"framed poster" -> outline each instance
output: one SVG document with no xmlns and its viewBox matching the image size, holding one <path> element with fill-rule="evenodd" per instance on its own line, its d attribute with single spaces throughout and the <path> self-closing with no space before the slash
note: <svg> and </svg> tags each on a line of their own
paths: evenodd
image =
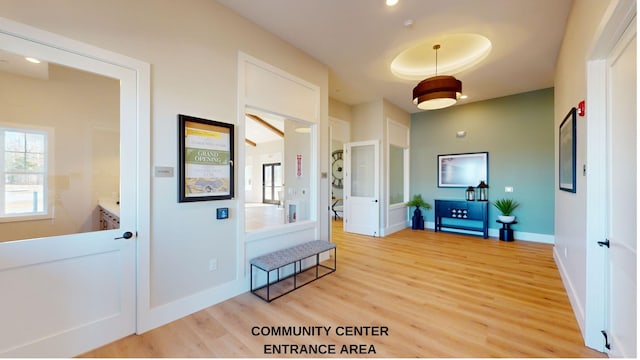
<svg viewBox="0 0 640 360">
<path fill-rule="evenodd" d="M 576 193 L 576 109 L 574 106 L 565 117 L 559 127 L 559 189 L 568 192 Z"/>
<path fill-rule="evenodd" d="M 178 115 L 179 131 L 179 179 L 178 202 L 185 202 L 230 199 L 234 197 L 233 165 L 234 147 L 234 125 L 183 115 Z"/>
<path fill-rule="evenodd" d="M 488 152 L 479 152 L 475 153 L 453 154 L 438 155 L 438 187 L 476 187 L 483 181 L 488 184 Z"/>
</svg>

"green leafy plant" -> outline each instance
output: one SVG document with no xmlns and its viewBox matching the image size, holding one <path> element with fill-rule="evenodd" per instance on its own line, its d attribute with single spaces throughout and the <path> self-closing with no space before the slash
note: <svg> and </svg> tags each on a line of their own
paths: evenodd
<svg viewBox="0 0 640 360">
<path fill-rule="evenodd" d="M 516 201 L 512 199 L 508 199 L 504 198 L 495 201 L 492 203 L 501 213 L 501 215 L 506 216 L 511 216 L 512 212 L 517 208 L 518 208 L 520 204 Z"/>
<path fill-rule="evenodd" d="M 431 209 L 431 205 L 423 200 L 421 194 L 418 194 L 413 196 L 412 200 L 411 200 L 405 205 L 410 206 L 414 206 L 417 208 L 421 208 L 421 207 L 427 210 Z"/>
</svg>

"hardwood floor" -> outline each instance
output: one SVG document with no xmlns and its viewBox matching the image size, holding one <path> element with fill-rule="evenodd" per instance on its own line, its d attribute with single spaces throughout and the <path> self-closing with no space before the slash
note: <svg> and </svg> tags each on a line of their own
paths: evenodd
<svg viewBox="0 0 640 360">
<path fill-rule="evenodd" d="M 507 242 L 462 235 L 405 230 L 381 239 L 342 233 L 338 221 L 334 223 L 334 241 L 337 245 L 337 271 L 269 304 L 249 293 L 241 295 L 139 336 L 133 335 L 83 355 L 87 357 L 445 357 L 606 357 L 585 347 L 552 256 L 552 246 L 521 241 Z M 314 336 L 277 336 L 272 333 L 290 325 L 296 331 L 302 328 L 321 332 Z M 298 351 L 314 349 L 322 353 L 289 353 L 271 353 L 279 347 L 270 345 L 298 345 Z M 378 336 L 345 336 L 345 328 L 378 331 Z M 342 353 L 343 345 L 349 350 L 353 344 L 357 354 Z M 254 335 L 255 328 L 266 335 Z"/>
<path fill-rule="evenodd" d="M 285 223 L 285 217 L 284 208 L 277 205 L 254 203 L 245 204 L 245 231 L 248 232 L 276 225 L 281 225 Z"/>
</svg>

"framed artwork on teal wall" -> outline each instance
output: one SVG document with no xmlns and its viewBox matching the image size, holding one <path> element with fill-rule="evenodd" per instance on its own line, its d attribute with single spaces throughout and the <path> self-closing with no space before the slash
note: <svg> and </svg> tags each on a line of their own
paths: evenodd
<svg viewBox="0 0 640 360">
<path fill-rule="evenodd" d="M 576 109 L 574 106 L 565 117 L 559 127 L 559 189 L 567 192 L 576 193 Z"/>
<path fill-rule="evenodd" d="M 471 186 L 476 187 L 482 181 L 488 184 L 488 152 L 479 152 L 475 153 L 453 154 L 438 155 L 438 187 L 467 187 Z"/>
</svg>

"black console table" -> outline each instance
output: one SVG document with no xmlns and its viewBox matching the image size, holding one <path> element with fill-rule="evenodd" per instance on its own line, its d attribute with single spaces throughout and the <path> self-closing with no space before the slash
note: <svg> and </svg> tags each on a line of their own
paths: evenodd
<svg viewBox="0 0 640 360">
<path fill-rule="evenodd" d="M 488 238 L 488 202 L 484 201 L 448 200 L 435 200 L 435 232 L 452 229 L 471 231 L 481 233 L 484 239 Z M 447 218 L 472 221 L 476 224 L 442 224 L 442 218 Z M 476 223 L 481 221 L 481 226 Z"/>
</svg>

